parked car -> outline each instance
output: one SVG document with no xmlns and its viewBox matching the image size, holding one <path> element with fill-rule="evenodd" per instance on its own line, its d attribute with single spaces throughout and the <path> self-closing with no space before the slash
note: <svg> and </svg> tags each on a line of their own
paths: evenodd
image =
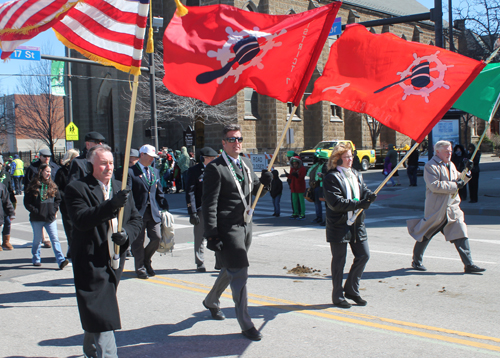
<svg viewBox="0 0 500 358">
<path fill-rule="evenodd" d="M 417 176 L 423 176 L 423 172 L 425 164 L 428 162 L 428 151 L 426 150 L 420 153 L 419 158 L 417 170 Z"/>
<path fill-rule="evenodd" d="M 351 141 L 347 140 L 331 140 L 329 141 L 323 141 L 318 143 L 313 149 L 305 150 L 300 153 L 300 157 L 305 167 L 311 166 L 313 162 L 316 151 L 319 150 L 327 151 L 329 156 L 330 156 L 335 146 L 340 143 L 351 143 L 352 147 L 356 149 L 354 145 Z M 357 150 L 357 155 L 359 159 L 361 166 L 362 170 L 365 171 L 374 166 L 376 161 L 375 152 L 374 150 Z"/>
</svg>

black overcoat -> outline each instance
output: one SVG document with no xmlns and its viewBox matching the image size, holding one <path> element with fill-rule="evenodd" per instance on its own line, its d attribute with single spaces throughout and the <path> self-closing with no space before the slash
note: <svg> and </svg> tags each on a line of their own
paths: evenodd
<svg viewBox="0 0 500 358">
<path fill-rule="evenodd" d="M 223 158 L 220 156 L 208 164 L 205 169 L 203 184 L 202 211 L 204 219 L 204 237 L 218 237 L 223 243 L 223 250 L 215 253 L 224 268 L 241 268 L 249 266 L 247 251 L 251 243 L 252 224 L 244 223 L 244 214 L 245 208 L 229 168 Z M 247 175 L 245 170 L 241 171 L 238 167 L 234 167 L 237 175 L 244 175 L 244 181 L 240 182 L 248 204 L 251 195 L 256 195 L 260 182 L 253 170 L 251 162 L 246 158 L 240 157 L 246 164 L 250 170 L 250 179 Z M 249 190 L 249 179 L 252 182 L 250 194 Z M 268 191 L 262 190 L 263 195 Z"/>
<path fill-rule="evenodd" d="M 351 226 L 347 225 L 348 215 L 348 211 L 354 211 L 355 205 L 355 201 L 347 198 L 347 190 L 341 173 L 336 168 L 329 171 L 323 181 L 323 186 L 324 196 L 327 202 L 326 217 L 326 230 L 327 242 L 341 243 L 356 242 L 367 240 L 366 228 L 364 223 L 365 215 L 364 211 L 358 216 L 355 223 Z M 352 169 L 353 174 L 356 175 L 359 185 L 360 199 L 367 198 L 367 195 L 372 193 L 366 186 L 360 173 Z"/>
<path fill-rule="evenodd" d="M 201 209 L 201 205 L 203 192 L 203 186 L 205 166 L 203 163 L 199 163 L 194 166 L 189 168 L 187 172 L 187 181 L 188 185 L 185 192 L 186 201 L 188 210 L 188 214 L 198 213 L 196 212 Z"/>
<path fill-rule="evenodd" d="M 125 252 L 128 244 L 120 246 L 120 267 L 116 270 L 112 269 L 110 259 L 107 238 L 109 220 L 116 217 L 118 213 L 118 208 L 114 207 L 110 200 L 105 201 L 103 192 L 97 181 L 91 174 L 84 178 L 70 183 L 65 189 L 65 199 L 69 214 L 74 226 L 70 251 L 73 264 L 74 279 L 78 306 L 83 329 L 86 331 L 95 333 L 119 329 L 121 326 L 116 291 L 125 261 Z M 137 237 L 142 226 L 142 218 L 135 207 L 132 195 L 130 195 L 124 210 L 123 228 L 129 236 L 129 244 Z M 121 189 L 121 182 L 112 179 L 112 188 L 114 194 Z"/>
</svg>

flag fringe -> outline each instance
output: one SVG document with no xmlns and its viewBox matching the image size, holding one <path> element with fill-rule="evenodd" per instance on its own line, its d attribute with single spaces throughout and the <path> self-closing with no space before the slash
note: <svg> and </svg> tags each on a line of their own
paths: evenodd
<svg viewBox="0 0 500 358">
<path fill-rule="evenodd" d="M 121 71 L 135 75 L 139 76 L 141 74 L 140 67 L 132 66 L 127 66 L 104 58 L 96 55 L 77 46 L 72 43 L 55 30 L 53 30 L 58 40 L 62 42 L 66 47 L 73 49 L 79 52 L 90 60 L 107 66 L 112 66 Z"/>
<path fill-rule="evenodd" d="M 9 34 L 15 34 L 28 35 L 33 31 L 52 21 L 68 11 L 78 3 L 86 0 L 79 0 L 71 4 L 65 5 L 56 13 L 52 19 L 41 22 L 34 25 L 18 28 L 9 28 L 0 30 L 0 35 Z"/>
</svg>

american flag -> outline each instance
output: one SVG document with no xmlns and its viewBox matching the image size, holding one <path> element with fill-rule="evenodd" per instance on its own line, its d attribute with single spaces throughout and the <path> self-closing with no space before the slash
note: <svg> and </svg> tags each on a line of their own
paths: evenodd
<svg viewBox="0 0 500 358">
<path fill-rule="evenodd" d="M 2 50 L 1 59 L 7 59 L 18 46 L 53 26 L 53 24 L 57 22 L 74 6 L 78 3 L 78 0 L 15 0 L 0 5 L 0 46 Z"/>
<path fill-rule="evenodd" d="M 140 70 L 145 31 L 149 7 L 149 0 L 88 0 L 77 5 L 59 22 L 53 26 L 57 38 L 68 47 L 74 49 L 93 61 L 106 65 L 113 66 L 122 71 L 136 75 L 140 75 Z"/>
</svg>

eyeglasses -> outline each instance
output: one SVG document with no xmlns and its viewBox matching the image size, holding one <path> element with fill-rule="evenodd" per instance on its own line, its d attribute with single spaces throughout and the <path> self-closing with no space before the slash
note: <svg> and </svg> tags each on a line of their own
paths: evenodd
<svg viewBox="0 0 500 358">
<path fill-rule="evenodd" d="M 229 137 L 225 139 L 228 143 L 236 143 L 234 142 L 238 141 L 238 143 L 242 143 L 243 141 L 243 137 Z"/>
<path fill-rule="evenodd" d="M 47 158 L 51 156 L 46 155 L 42 155 L 44 154 L 40 155 L 40 157 L 44 157 Z"/>
</svg>

